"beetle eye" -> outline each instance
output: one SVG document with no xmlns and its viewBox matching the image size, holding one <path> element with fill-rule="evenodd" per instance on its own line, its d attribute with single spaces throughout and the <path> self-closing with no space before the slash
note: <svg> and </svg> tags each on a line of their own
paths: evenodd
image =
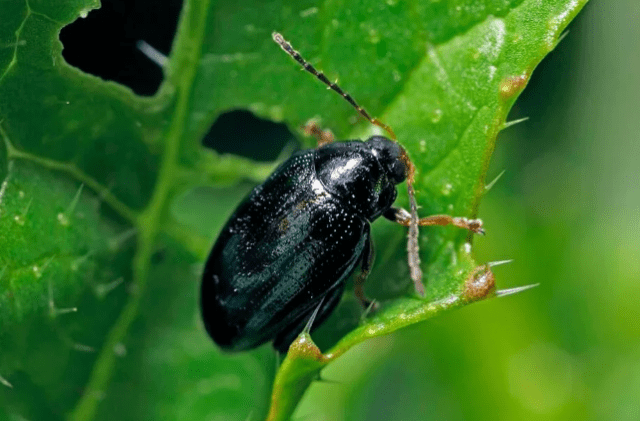
<svg viewBox="0 0 640 421">
<path fill-rule="evenodd" d="M 404 163 L 398 158 L 396 158 L 389 167 L 389 175 L 392 180 L 397 184 L 403 182 L 406 178 L 406 167 Z"/>
</svg>

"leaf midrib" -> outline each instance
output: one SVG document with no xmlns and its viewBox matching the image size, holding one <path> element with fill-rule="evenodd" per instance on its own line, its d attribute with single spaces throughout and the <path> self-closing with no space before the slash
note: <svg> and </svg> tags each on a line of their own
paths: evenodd
<svg viewBox="0 0 640 421">
<path fill-rule="evenodd" d="M 157 236 L 160 231 L 168 210 L 171 193 L 177 182 L 175 174 L 179 166 L 180 148 L 186 124 L 197 67 L 191 64 L 198 62 L 201 55 L 207 16 L 209 9 L 209 0 L 194 0 L 184 5 L 180 25 L 185 37 L 176 43 L 172 62 L 176 66 L 171 81 L 176 83 L 176 107 L 166 135 L 166 147 L 162 154 L 159 172 L 154 192 L 148 205 L 137 219 L 138 237 L 138 245 L 133 263 L 133 282 L 135 293 L 131 295 L 116 322 L 109 333 L 97 359 L 84 392 L 68 419 L 76 421 L 87 421 L 93 419 L 101 399 L 101 394 L 108 386 L 113 373 L 116 356 L 113 350 L 114 346 L 123 341 L 131 325 L 137 316 L 141 300 L 144 295 Z"/>
</svg>

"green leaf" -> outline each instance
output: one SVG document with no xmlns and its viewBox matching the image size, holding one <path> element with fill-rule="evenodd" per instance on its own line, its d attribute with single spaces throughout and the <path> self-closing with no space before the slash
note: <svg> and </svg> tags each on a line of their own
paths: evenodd
<svg viewBox="0 0 640 421">
<path fill-rule="evenodd" d="M 297 67 L 271 40 L 271 31 L 280 31 L 313 64 L 335 79 L 373 114 L 392 126 L 417 167 L 416 184 L 422 214 L 445 213 L 475 217 L 483 193 L 486 171 L 498 132 L 504 127 L 506 115 L 537 64 L 555 47 L 558 37 L 587 0 L 415 2 L 334 2 L 320 6 L 310 1 L 289 5 L 245 0 L 217 4 L 204 0 L 186 0 L 162 87 L 155 97 L 141 99 L 122 86 L 82 73 L 62 60 L 59 29 L 98 6 L 96 1 L 2 3 L 0 7 L 0 217 L 0 378 L 0 415 L 13 418 L 46 419 L 260 419 L 267 415 L 268 395 L 275 373 L 275 357 L 268 347 L 237 355 L 223 355 L 204 334 L 198 314 L 198 268 L 218 230 L 248 187 L 207 190 L 201 186 L 230 186 L 242 179 L 261 181 L 274 166 L 218 153 L 202 148 L 201 139 L 221 112 L 239 107 L 297 128 L 313 117 L 342 138 L 364 138 L 375 128 L 355 118 L 355 111 Z M 319 370 L 355 344 L 489 295 L 494 286 L 490 267 L 473 262 L 467 233 L 454 228 L 421 228 L 420 245 L 427 297 L 416 298 L 406 264 L 406 230 L 385 220 L 372 225 L 378 253 L 366 290 L 383 305 L 363 322 L 351 292 L 313 338 L 329 353 L 323 355 L 304 334 L 294 345 L 276 375 L 270 419 L 287 419 Z M 407 206 L 406 194 L 402 191 L 398 203 Z"/>
</svg>

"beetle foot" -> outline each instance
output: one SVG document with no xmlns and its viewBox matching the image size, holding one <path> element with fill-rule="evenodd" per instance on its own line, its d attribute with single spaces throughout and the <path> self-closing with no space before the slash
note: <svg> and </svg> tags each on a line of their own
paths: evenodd
<svg viewBox="0 0 640 421">
<path fill-rule="evenodd" d="M 368 300 L 364 301 L 360 301 L 364 311 L 360 317 L 364 320 L 370 314 L 377 311 L 380 307 L 380 305 L 377 301 L 373 300 Z"/>
<path fill-rule="evenodd" d="M 364 294 L 364 292 L 362 288 L 355 288 L 354 292 L 362 307 L 365 311 L 368 311 L 369 309 L 374 311 L 378 309 L 379 305 L 375 300 L 368 299 Z"/>
<path fill-rule="evenodd" d="M 484 235 L 483 223 L 481 219 L 469 219 L 465 217 L 453 217 L 449 215 L 434 215 L 418 219 L 418 226 L 432 226 L 436 225 L 441 226 L 453 225 L 457 227 L 471 231 L 477 234 Z M 393 208 L 389 215 L 385 214 L 387 217 L 404 226 L 409 226 L 411 219 L 409 212 L 403 209 L 397 209 Z"/>
<path fill-rule="evenodd" d="M 481 235 L 485 235 L 485 231 L 483 228 L 483 223 L 481 219 L 470 219 L 463 217 L 453 218 L 453 225 L 465 229 L 467 229 L 477 234 Z"/>
<path fill-rule="evenodd" d="M 322 130 L 319 126 L 316 121 L 311 120 L 301 127 L 301 128 L 305 135 L 312 136 L 316 138 L 318 145 L 316 146 L 320 147 L 330 143 L 334 142 L 335 138 L 333 134 L 330 130 Z"/>
</svg>

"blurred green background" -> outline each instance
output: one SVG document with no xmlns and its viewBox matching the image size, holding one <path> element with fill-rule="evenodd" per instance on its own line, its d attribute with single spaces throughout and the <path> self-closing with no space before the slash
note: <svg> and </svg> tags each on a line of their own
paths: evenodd
<svg viewBox="0 0 640 421">
<path fill-rule="evenodd" d="M 529 116 L 528 120 L 500 133 L 488 180 L 505 169 L 504 175 L 482 201 L 480 212 L 489 233 L 475 242 L 478 261 L 514 259 L 512 263 L 495 269 L 499 288 L 538 283 L 538 288 L 513 296 L 479 303 L 359 346 L 325 370 L 324 377 L 335 382 L 314 384 L 296 413 L 303 420 L 596 420 L 640 420 L 640 49 L 640 4 L 637 0 L 591 1 L 569 27 L 569 34 L 535 71 L 531 81 L 512 111 L 510 120 Z"/>
</svg>

